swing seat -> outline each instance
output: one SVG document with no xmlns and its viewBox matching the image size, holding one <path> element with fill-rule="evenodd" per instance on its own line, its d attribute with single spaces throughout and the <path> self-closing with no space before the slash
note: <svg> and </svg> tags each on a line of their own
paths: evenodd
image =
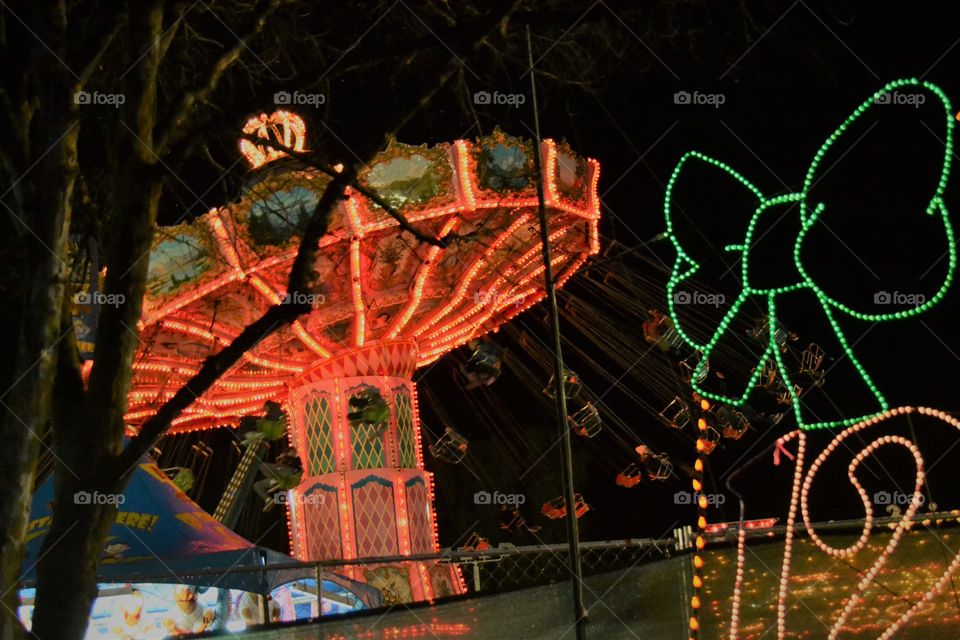
<svg viewBox="0 0 960 640">
<path fill-rule="evenodd" d="M 576 434 L 587 438 L 591 438 L 599 434 L 602 429 L 602 421 L 596 408 L 593 404 L 588 402 L 580 409 L 567 418 L 571 428 Z"/>
<path fill-rule="evenodd" d="M 626 488 L 632 488 L 641 482 L 643 473 L 635 463 L 630 463 L 624 470 L 617 474 L 616 479 L 616 485 Z"/>
</svg>

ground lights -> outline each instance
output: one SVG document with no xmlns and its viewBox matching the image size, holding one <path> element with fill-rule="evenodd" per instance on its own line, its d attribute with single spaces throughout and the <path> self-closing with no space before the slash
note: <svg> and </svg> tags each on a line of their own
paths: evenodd
<svg viewBox="0 0 960 640">
<path fill-rule="evenodd" d="M 778 451 L 785 451 L 782 446 L 793 440 L 798 441 L 786 534 L 777 601 L 777 639 L 786 638 L 787 602 L 791 572 L 792 550 L 798 507 L 801 511 L 804 527 L 813 543 L 827 555 L 849 561 L 865 548 L 875 524 L 872 502 L 855 474 L 860 465 L 882 447 L 893 445 L 905 448 L 912 456 L 916 464 L 915 486 L 909 506 L 895 525 L 889 542 L 867 570 L 843 605 L 827 637 L 833 639 L 847 629 L 845 625 L 853 609 L 863 602 L 863 595 L 868 588 L 876 584 L 876 578 L 898 546 L 905 532 L 909 529 L 921 503 L 924 480 L 924 461 L 914 442 L 900 436 L 880 436 L 867 444 L 855 454 L 848 467 L 848 479 L 859 495 L 864 506 L 865 523 L 859 539 L 847 548 L 835 548 L 823 541 L 815 531 L 809 511 L 809 492 L 818 472 L 826 460 L 839 448 L 850 449 L 846 440 L 891 418 L 915 413 L 935 418 L 960 432 L 960 422 L 945 412 L 928 408 L 902 407 L 888 410 L 859 422 L 839 433 L 805 470 L 804 465 L 806 435 L 798 430 L 781 437 L 777 444 Z M 942 593 L 960 564 L 960 553 L 952 560 L 933 585 L 891 624 L 884 629 L 878 626 L 881 640 L 891 638 L 919 611 Z M 729 640 L 738 639 L 745 550 L 745 537 L 742 528 L 738 537 L 736 581 L 732 605 Z"/>
</svg>

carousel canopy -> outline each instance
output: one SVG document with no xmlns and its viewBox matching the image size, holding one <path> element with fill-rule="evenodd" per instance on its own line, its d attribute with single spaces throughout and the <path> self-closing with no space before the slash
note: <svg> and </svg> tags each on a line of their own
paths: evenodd
<svg viewBox="0 0 960 640">
<path fill-rule="evenodd" d="M 296 562 L 287 555 L 253 544 L 222 525 L 189 498 L 151 461 L 143 459 L 123 494 L 122 504 L 118 499 L 118 512 L 103 551 L 97 580 L 102 583 L 167 583 L 230 588 L 266 594 L 278 586 L 295 580 L 317 577 L 313 568 L 236 573 L 229 571 L 233 568 Z M 26 554 L 22 583 L 29 587 L 36 579 L 36 565 L 51 523 L 55 478 L 52 474 L 35 492 L 27 534 Z M 380 596 L 378 590 L 338 575 L 323 573 L 324 580 L 350 590 L 370 606 L 379 606 Z M 101 498 L 87 493 L 89 501 L 95 501 Z"/>
<path fill-rule="evenodd" d="M 421 242 L 378 205 L 352 189 L 335 210 L 315 264 L 311 290 L 301 293 L 313 311 L 263 341 L 173 424 L 174 433 L 237 423 L 241 417 L 259 411 L 266 399 L 284 399 L 288 382 L 319 362 L 365 345 L 403 341 L 414 344 L 418 366 L 432 362 L 449 350 L 492 330 L 545 297 L 533 153 L 541 153 L 553 270 L 562 285 L 598 247 L 598 162 L 576 156 L 566 144 L 545 140 L 538 151 L 531 142 L 498 132 L 472 142 L 461 140 L 432 147 L 393 143 L 360 173 L 359 182 L 404 215 L 423 234 L 439 238 L 454 234 L 445 248 Z M 127 422 L 139 426 L 198 369 L 204 358 L 220 350 L 271 305 L 287 299 L 286 284 L 303 228 L 331 178 L 294 160 L 244 141 L 243 152 L 256 167 L 237 202 L 212 210 L 191 223 L 157 229 L 149 262 L 148 290 L 141 322 L 142 344 L 136 362 Z M 293 114 L 279 112 L 254 123 L 292 148 L 302 148 L 303 123 Z"/>
</svg>

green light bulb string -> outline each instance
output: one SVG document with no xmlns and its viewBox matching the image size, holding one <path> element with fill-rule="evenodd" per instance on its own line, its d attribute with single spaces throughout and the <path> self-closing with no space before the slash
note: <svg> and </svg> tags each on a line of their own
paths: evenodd
<svg viewBox="0 0 960 640">
<path fill-rule="evenodd" d="M 801 192 L 766 198 L 756 186 L 728 165 L 696 151 L 684 154 L 668 181 L 665 196 L 666 232 L 677 254 L 667 286 L 667 305 L 677 333 L 686 344 L 704 354 L 693 375 L 693 387 L 702 397 L 742 407 L 759 380 L 763 363 L 772 357 L 777 364 L 782 381 L 790 394 L 800 429 L 830 428 L 850 425 L 888 410 L 889 403 L 856 356 L 835 315 L 836 310 L 864 322 L 883 322 L 908 318 L 925 312 L 943 300 L 955 276 L 957 261 L 954 233 L 943 198 L 951 165 L 954 121 L 950 101 L 940 88 L 928 82 L 915 79 L 902 79 L 887 84 L 860 105 L 819 148 L 806 174 Z M 902 87 L 924 88 L 939 99 L 946 115 L 946 135 L 942 169 L 935 192 L 925 208 L 927 215 L 941 215 L 947 244 L 948 266 L 943 282 L 935 294 L 915 308 L 885 313 L 864 313 L 832 298 L 815 282 L 805 267 L 800 255 L 803 241 L 825 210 L 824 203 L 810 203 L 810 195 L 820 163 L 826 154 L 847 129 L 884 95 Z M 843 351 L 879 406 L 873 413 L 835 420 L 807 422 L 802 411 L 799 395 L 791 382 L 780 351 L 775 342 L 775 331 L 768 331 L 767 343 L 742 395 L 734 398 L 700 389 L 696 382 L 714 349 L 745 302 L 755 296 L 766 297 L 770 327 L 777 327 L 776 296 L 803 289 L 810 290 L 816 297 Z M 685 164 L 693 158 L 718 168 L 736 180 L 754 194 L 760 202 L 748 224 L 743 244 L 726 246 L 725 250 L 742 252 L 742 289 L 710 338 L 705 344 L 694 339 L 680 322 L 674 300 L 677 285 L 698 271 L 701 265 L 688 255 L 675 235 L 671 215 L 671 204 L 677 180 Z M 801 229 L 793 247 L 793 259 L 801 278 L 800 282 L 774 288 L 755 288 L 750 285 L 747 272 L 751 242 L 759 217 L 770 207 L 792 203 L 800 204 Z"/>
</svg>

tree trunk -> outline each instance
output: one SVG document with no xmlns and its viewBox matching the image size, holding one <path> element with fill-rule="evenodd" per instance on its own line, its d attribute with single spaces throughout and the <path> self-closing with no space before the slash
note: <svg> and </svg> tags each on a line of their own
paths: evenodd
<svg viewBox="0 0 960 640">
<path fill-rule="evenodd" d="M 57 479 L 57 496 L 54 503 L 55 518 L 45 540 L 37 573 L 38 587 L 32 632 L 35 637 L 43 640 L 78 639 L 83 637 L 87 629 L 92 602 L 97 595 L 96 575 L 104 541 L 118 511 L 111 497 L 119 493 L 118 487 L 80 482 L 67 472 Z M 80 498 L 81 492 L 90 497 L 90 504 Z M 93 504 L 95 500 L 108 498 L 107 503 Z"/>
<path fill-rule="evenodd" d="M 68 424 L 54 424 L 56 450 L 63 463 L 58 469 L 53 522 L 45 538 L 37 571 L 38 577 L 33 632 L 41 640 L 78 639 L 84 636 L 96 590 L 96 573 L 106 537 L 116 515 L 116 499 L 129 476 L 128 471 L 144 451 L 133 445 L 122 454 L 123 421 L 138 338 L 136 333 L 149 263 L 145 256 L 151 245 L 162 182 L 150 169 L 189 128 L 180 115 L 174 116 L 175 132 L 160 136 L 159 153 L 155 144 L 157 77 L 162 47 L 151 47 L 138 63 L 139 73 L 131 74 L 130 103 L 120 115 L 135 113 L 131 138 L 121 142 L 120 164 L 109 168 L 112 201 L 106 204 L 112 211 L 104 294 L 123 294 L 123 304 L 101 308 L 93 365 L 82 407 Z M 293 290 L 300 291 L 313 264 L 320 237 L 325 234 L 328 214 L 359 166 L 353 166 L 332 181 L 337 187 L 324 194 L 303 237 L 290 277 Z M 405 109 L 399 109 L 383 132 L 396 132 L 454 76 L 460 58 L 455 54 L 447 70 Z M 236 359 L 279 325 L 269 311 L 223 351 Z M 143 427 L 135 443 L 142 445 L 159 438 L 180 411 L 183 394 L 179 392 L 155 416 L 156 423 Z M 214 89 L 223 72 L 240 54 L 229 51 L 215 63 L 209 82 L 191 96 L 181 111 L 186 113 Z M 148 37 L 143 41 L 156 42 L 162 26 L 162 2 L 133 21 Z M 197 375 L 207 387 L 233 363 L 213 355 Z M 500 25 L 501 15 L 491 15 L 487 24 L 465 43 L 464 51 L 475 49 L 486 33 Z M 360 149 L 371 147 L 358 157 L 368 160 L 384 143 L 372 128 L 369 144 L 355 145 Z M 278 305 L 271 311 L 281 320 L 292 320 L 291 309 Z M 250 32 L 255 35 L 264 24 L 265 15 L 256 20 Z M 90 505 L 75 498 L 80 491 L 88 493 Z M 187 404 L 206 389 L 202 385 Z M 268 1 L 266 10 L 278 5 Z"/>
<path fill-rule="evenodd" d="M 30 172 L 30 179 L 24 181 L 23 201 L 18 203 L 18 214 L 30 229 L 24 271 L 29 280 L 19 328 L 19 343 L 13 370 L 13 385 L 3 400 L 4 415 L 0 425 L 0 538 L 3 547 L 0 565 L 0 589 L 3 593 L 0 611 L 0 637 L 11 638 L 22 632 L 15 616 L 23 552 L 23 541 L 28 523 L 40 438 L 48 426 L 57 361 L 57 345 L 61 338 L 61 312 L 66 276 L 66 246 L 77 167 L 77 141 L 79 128 L 75 118 L 60 96 L 59 102 L 49 101 L 46 117 L 35 125 L 46 132 L 34 141 L 40 153 L 50 150 Z"/>
<path fill-rule="evenodd" d="M 108 268 L 104 293 L 124 295 L 121 305 L 101 307 L 93 366 L 81 409 L 70 424 L 56 424 L 54 429 L 55 449 L 62 464 L 58 465 L 52 525 L 45 538 L 37 570 L 37 596 L 35 605 L 33 633 L 44 640 L 82 638 L 87 627 L 92 604 L 97 595 L 96 574 L 108 532 L 116 516 L 117 496 L 122 494 L 126 478 L 119 459 L 123 444 L 124 422 L 133 358 L 140 340 L 135 330 L 140 316 L 149 260 L 145 258 L 151 247 L 160 195 L 160 181 L 152 177 L 150 169 L 131 159 L 125 164 L 126 175 L 105 207 L 114 209 L 115 230 L 105 251 Z M 89 496 L 87 504 L 79 496 Z"/>
</svg>

